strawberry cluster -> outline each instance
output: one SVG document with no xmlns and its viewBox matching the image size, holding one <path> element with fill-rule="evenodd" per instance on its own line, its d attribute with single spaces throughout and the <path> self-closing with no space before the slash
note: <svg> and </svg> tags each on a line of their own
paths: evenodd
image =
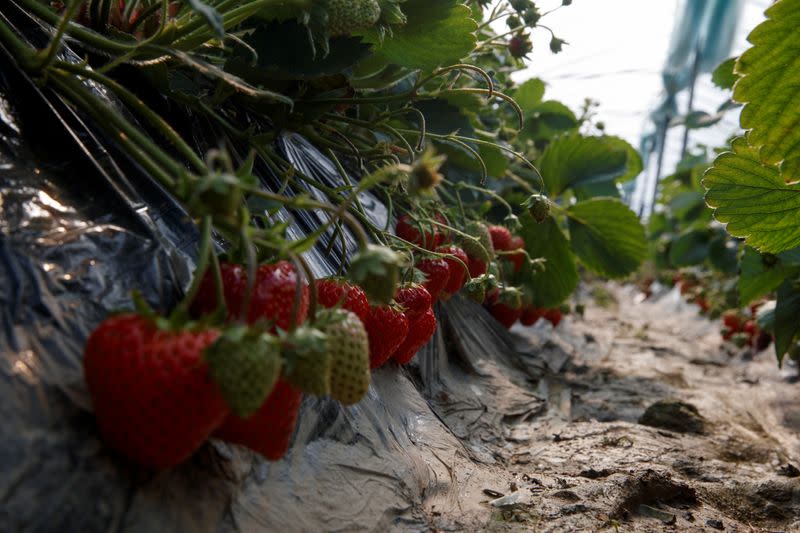
<svg viewBox="0 0 800 533">
<path fill-rule="evenodd" d="M 185 301 L 168 317 L 160 317 L 147 308 L 107 319 L 91 335 L 86 346 L 84 367 L 87 384 L 95 406 L 99 429 L 110 446 L 141 465 L 161 470 L 181 463 L 211 437 L 248 448 L 273 461 L 283 456 L 289 447 L 303 394 L 327 396 L 348 406 L 362 400 L 370 385 L 370 372 L 390 362 L 404 366 L 432 339 L 438 323 L 432 306 L 464 290 L 467 297 L 484 304 L 492 315 L 507 328 L 517 321 L 532 325 L 540 316 L 558 326 L 561 310 L 533 308 L 523 291 L 509 284 L 530 262 L 522 239 L 502 226 L 488 226 L 473 220 L 457 231 L 440 215 L 419 222 L 406 215 L 397 221 L 396 237 L 405 242 L 404 249 L 416 249 L 416 263 L 401 273 L 402 256 L 390 247 L 364 243 L 360 252 L 351 259 L 348 276 L 312 280 L 312 284 L 297 270 L 302 260 L 246 265 L 231 260 L 219 262 L 213 257 L 214 268 L 199 268 Z"/>
<path fill-rule="evenodd" d="M 453 238 L 440 228 L 447 227 L 444 218 L 437 214 L 434 218 L 435 223 L 416 222 L 407 215 L 400 217 L 396 226 L 396 232 L 399 237 L 419 247 L 445 255 L 420 260 L 415 267 L 425 275 L 424 286 L 435 300 L 441 298 L 446 299 L 463 289 L 467 297 L 483 305 L 498 322 L 508 329 L 516 322 L 532 326 L 540 317 L 550 321 L 555 328 L 560 322 L 564 313 L 561 308 L 538 308 L 531 303 L 532 298 L 521 289 L 507 283 L 518 278 L 529 259 L 525 249 L 524 240 L 502 225 L 486 225 L 479 221 L 471 221 L 466 224 L 457 246 L 449 243 Z M 547 200 L 534 206 L 540 219 L 546 218 Z M 498 281 L 498 277 L 504 278 L 506 282 Z"/>
<path fill-rule="evenodd" d="M 283 456 L 289 447 L 303 393 L 329 396 L 346 405 L 358 402 L 368 392 L 371 371 L 391 360 L 406 365 L 435 332 L 434 298 L 422 284 L 404 284 L 397 288 L 390 304 L 370 304 L 364 289 L 339 277 L 315 281 L 317 303 L 322 308 L 309 325 L 310 287 L 289 261 L 261 264 L 250 281 L 244 265 L 224 262 L 219 265 L 220 288 L 209 271 L 201 279 L 189 308 L 194 321 L 158 317 L 152 312 L 127 313 L 107 319 L 90 336 L 85 349 L 84 372 L 94 405 L 99 428 L 108 445 L 141 465 L 156 469 L 170 468 L 189 458 L 209 437 L 245 446 L 273 461 Z M 449 276 L 443 285 L 451 288 Z"/>
<path fill-rule="evenodd" d="M 722 325 L 721 334 L 723 339 L 731 342 L 739 347 L 749 346 L 757 352 L 765 349 L 770 345 L 773 340 L 773 336 L 769 333 L 761 330 L 754 318 L 760 303 L 754 303 L 748 310 L 751 318 L 748 318 L 742 311 L 735 309 L 731 309 L 724 312 L 722 316 Z"/>
</svg>

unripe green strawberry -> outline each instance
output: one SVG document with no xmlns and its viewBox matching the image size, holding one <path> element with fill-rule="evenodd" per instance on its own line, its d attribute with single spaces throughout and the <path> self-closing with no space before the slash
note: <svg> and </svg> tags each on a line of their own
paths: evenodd
<svg viewBox="0 0 800 533">
<path fill-rule="evenodd" d="M 219 387 L 222 394 L 232 413 L 240 417 L 247 418 L 258 410 L 274 386 L 280 374 L 282 362 L 277 338 L 264 333 L 255 333 L 245 327 L 236 327 L 227 331 L 205 350 L 205 359 L 209 368 L 209 374 Z"/>
<path fill-rule="evenodd" d="M 538 194 L 533 194 L 527 199 L 522 207 L 526 207 L 531 215 L 538 224 L 544 222 L 550 213 L 550 202 L 544 195 Z"/>
<path fill-rule="evenodd" d="M 352 280 L 361 286 L 372 304 L 381 305 L 387 305 L 393 299 L 399 278 L 399 270 L 402 265 L 402 257 L 391 249 L 383 246 L 369 245 L 353 259 L 349 273 Z"/>
<path fill-rule="evenodd" d="M 325 312 L 327 316 L 318 316 L 319 321 L 327 324 L 320 326 L 327 337 L 328 351 L 330 355 L 332 365 L 330 379 L 330 396 L 345 405 L 351 405 L 361 400 L 368 390 L 370 379 L 370 365 L 368 336 L 363 324 L 357 315 L 351 312 L 340 309 Z"/>
<path fill-rule="evenodd" d="M 482 284 L 473 280 L 467 282 L 462 289 L 462 291 L 466 297 L 475 302 L 481 305 L 484 301 L 486 296 L 486 290 L 483 284 Z"/>
<path fill-rule="evenodd" d="M 291 332 L 283 335 L 283 353 L 286 360 L 284 374 L 284 378 L 287 382 L 306 393 L 321 396 L 329 394 L 332 366 L 332 359 L 328 347 L 327 338 L 323 332 L 315 328 L 307 326 L 302 326 Z"/>
<path fill-rule="evenodd" d="M 744 347 L 749 341 L 750 336 L 746 333 L 738 332 L 731 335 L 731 341 L 738 347 Z"/>
<path fill-rule="evenodd" d="M 473 278 L 461 289 L 465 295 L 470 299 L 478 303 L 483 303 L 486 299 L 487 292 L 494 290 L 497 286 L 497 279 L 492 275 L 484 274 Z"/>
<path fill-rule="evenodd" d="M 328 29 L 331 36 L 349 35 L 356 31 L 368 29 L 376 24 L 381 14 L 381 8 L 379 4 L 376 0 L 327 0 L 326 7 L 328 15 Z"/>
<path fill-rule="evenodd" d="M 484 262 L 490 262 L 494 257 L 494 250 L 488 228 L 486 225 L 480 222 L 470 222 L 465 226 L 464 233 L 475 237 L 479 240 L 465 239 L 461 242 L 461 248 L 466 252 L 468 256 L 478 259 Z"/>
</svg>

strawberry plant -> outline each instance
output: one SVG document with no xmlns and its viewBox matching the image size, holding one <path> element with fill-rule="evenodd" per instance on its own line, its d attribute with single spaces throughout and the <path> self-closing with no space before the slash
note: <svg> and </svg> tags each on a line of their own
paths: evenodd
<svg viewBox="0 0 800 533">
<path fill-rule="evenodd" d="M 505 326 L 540 315 L 558 326 L 561 304 L 577 286 L 579 266 L 618 279 L 634 271 L 646 254 L 645 234 L 635 215 L 620 201 L 619 186 L 641 171 L 641 160 L 628 143 L 604 134 L 587 107 L 579 115 L 554 99 L 544 99 L 545 84 L 536 78 L 517 85 L 509 77 L 530 49 L 531 32 L 549 32 L 553 54 L 568 44 L 540 22 L 545 17 L 530 0 L 506 3 L 409 0 L 125 0 L 121 2 L 13 0 L 0 7 L 0 41 L 23 71 L 90 121 L 179 202 L 200 230 L 196 269 L 182 302 L 166 317 L 132 316 L 131 338 L 157 338 L 155 345 L 130 344 L 121 358 L 116 344 L 88 343 L 87 376 L 101 428 L 112 446 L 145 465 L 165 468 L 183 460 L 209 436 L 246 446 L 273 460 L 286 452 L 303 394 L 328 395 L 348 405 L 366 394 L 370 367 L 408 363 L 436 332 L 435 302 L 461 292 L 486 307 Z M 176 445 L 166 457 L 136 454 L 115 422 L 114 404 L 129 410 L 153 397 L 165 401 L 164 417 L 187 415 L 187 422 L 162 438 Z M 169 394 L 180 383 L 144 364 L 119 379 L 140 379 L 151 396 L 115 399 L 103 383 L 118 366 L 150 359 L 155 348 L 182 363 L 194 361 L 190 378 L 200 407 Z M 322 152 L 340 180 L 324 182 L 293 163 L 281 149 L 282 138 L 299 134 Z M 317 281 L 307 258 L 312 251 L 332 257 L 336 276 Z M 46 42 L 33 46 L 13 19 L 49 28 Z M 139 417 L 145 436 L 158 431 L 160 418 Z M 375 217 L 363 206 L 366 199 L 385 204 L 385 216 Z M 129 112 L 121 113 L 98 90 L 119 102 Z M 299 237 L 294 223 L 312 220 Z M 167 321 L 164 334 L 153 325 Z M 494 29 L 504 20 L 509 31 Z"/>
</svg>

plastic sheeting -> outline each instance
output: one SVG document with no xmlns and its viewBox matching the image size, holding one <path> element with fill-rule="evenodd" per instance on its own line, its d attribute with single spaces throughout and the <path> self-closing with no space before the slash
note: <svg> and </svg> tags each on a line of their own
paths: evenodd
<svg viewBox="0 0 800 533">
<path fill-rule="evenodd" d="M 374 373 L 368 397 L 349 409 L 325 398 L 305 398 L 291 449 L 284 459 L 271 464 L 244 449 L 212 441 L 181 467 L 158 474 L 143 471 L 112 453 L 99 440 L 81 370 L 82 347 L 90 331 L 111 311 L 130 306 L 129 292 L 137 287 L 153 305 L 168 310 L 190 280 L 198 234 L 179 205 L 70 108 L 26 78 L 0 50 L 0 413 L 0 522 L 7 531 L 291 531 L 422 530 L 434 521 L 459 527 L 473 511 L 463 501 L 503 458 L 501 436 L 511 423 L 538 415 L 546 404 L 524 385 L 548 372 L 547 362 L 534 351 L 522 356 L 504 331 L 479 306 L 457 298 L 437 310 L 441 325 L 434 340 L 417 356 L 418 363 L 406 368 L 386 367 Z M 284 134 L 277 145 L 287 159 L 307 174 L 336 187 L 343 182 L 332 163 L 297 134 Z M 294 216 L 291 232 L 298 237 L 319 223 L 325 213 L 283 215 Z M 361 200 L 376 225 L 386 224 L 386 209 L 368 192 Z M 315 249 L 308 257 L 317 274 L 331 273 L 339 266 Z M 274 185 L 274 177 L 262 171 L 262 184 Z"/>
</svg>

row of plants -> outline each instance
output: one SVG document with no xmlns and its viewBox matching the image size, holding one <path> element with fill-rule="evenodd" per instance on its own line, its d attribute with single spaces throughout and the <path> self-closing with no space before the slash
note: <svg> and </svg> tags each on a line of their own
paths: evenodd
<svg viewBox="0 0 800 533">
<path fill-rule="evenodd" d="M 755 28 L 748 38 L 752 46 L 739 57 L 728 60 L 717 68 L 712 79 L 721 88 L 731 90 L 731 97 L 714 115 L 703 113 L 698 125 L 712 124 L 721 113 L 741 105 L 740 121 L 743 132 L 731 140 L 729 146 L 713 150 L 715 157 L 709 160 L 708 148 L 702 147 L 687 156 L 674 174 L 666 178 L 660 186 L 658 210 L 648 221 L 652 260 L 661 283 L 678 285 L 684 298 L 700 306 L 701 312 L 722 320 L 722 338 L 741 347 L 747 345 L 756 350 L 764 350 L 774 338 L 774 350 L 780 363 L 787 354 L 796 359 L 800 353 L 800 322 L 796 319 L 800 297 L 800 231 L 797 226 L 796 201 L 800 176 L 800 134 L 795 126 L 800 122 L 800 111 L 790 104 L 799 95 L 796 62 L 800 38 L 791 30 L 798 21 L 800 3 L 796 0 L 780 0 L 766 11 L 767 20 Z"/>
<path fill-rule="evenodd" d="M 349 406 L 367 393 L 371 371 L 387 363 L 407 364 L 436 331 L 435 302 L 459 292 L 485 306 L 502 325 L 562 320 L 560 306 L 578 285 L 580 267 L 617 279 L 636 270 L 647 252 L 644 231 L 635 214 L 620 200 L 619 184 L 638 175 L 642 164 L 635 150 L 621 139 L 603 134 L 588 104 L 578 115 L 556 100 L 545 99 L 545 84 L 536 78 L 516 86 L 510 78 L 530 48 L 530 31 L 549 31 L 554 54 L 566 43 L 541 23 L 548 15 L 528 0 L 495 3 L 449 0 L 90 0 L 12 0 L 0 12 L 19 11 L 53 28 L 51 39 L 43 48 L 32 47 L 6 18 L 0 20 L 0 42 L 25 72 L 87 116 L 184 206 L 200 232 L 196 272 L 176 308 L 155 310 L 134 294 L 133 307 L 102 322 L 87 340 L 83 365 L 100 430 L 107 444 L 144 467 L 168 468 L 185 461 L 209 437 L 244 445 L 274 461 L 287 451 L 303 393 L 330 397 Z M 301 171 L 280 154 L 277 141 L 284 132 L 299 132 L 325 154 L 338 170 L 340 183 L 328 183 Z M 307 255 L 313 248 L 336 260 L 337 276 L 315 280 Z M 384 225 L 375 221 L 361 201 L 367 191 L 384 203 L 389 213 Z M 188 117 L 199 118 L 216 144 L 211 148 L 197 147 Z M 289 238 L 293 221 L 302 214 L 316 221 L 303 238 Z M 130 110 L 130 117 L 98 95 L 98 86 Z M 281 187 L 265 188 L 264 175 L 276 176 Z M 66 44 L 82 59 L 75 61 L 60 53 Z M 213 239 L 228 245 L 221 256 L 214 253 Z"/>
</svg>

